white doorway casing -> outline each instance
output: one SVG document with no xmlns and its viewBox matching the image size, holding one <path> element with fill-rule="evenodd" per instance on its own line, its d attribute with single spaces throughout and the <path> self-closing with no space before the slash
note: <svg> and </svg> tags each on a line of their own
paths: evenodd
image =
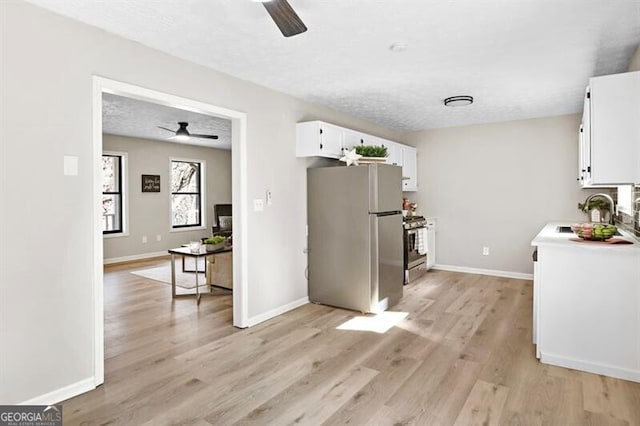
<svg viewBox="0 0 640 426">
<path fill-rule="evenodd" d="M 93 75 L 93 129 L 92 142 L 94 202 L 94 228 L 93 237 L 94 259 L 93 295 L 94 307 L 94 371 L 95 387 L 104 382 L 104 311 L 103 288 L 103 236 L 101 227 L 102 177 L 101 159 L 102 155 L 102 93 L 109 93 L 227 119 L 232 121 L 232 198 L 234 225 L 233 270 L 234 281 L 233 302 L 233 325 L 240 328 L 249 327 L 248 314 L 247 209 L 247 117 L 245 113 L 224 108 L 201 102 Z"/>
</svg>

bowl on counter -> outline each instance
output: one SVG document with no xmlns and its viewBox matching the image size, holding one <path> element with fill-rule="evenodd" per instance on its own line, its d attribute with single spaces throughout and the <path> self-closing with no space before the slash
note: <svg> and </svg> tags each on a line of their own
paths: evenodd
<svg viewBox="0 0 640 426">
<path fill-rule="evenodd" d="M 617 228 L 615 225 L 600 223 L 583 223 L 579 224 L 573 224 L 570 229 L 577 234 L 581 238 L 585 240 L 596 241 L 605 241 L 611 238 L 617 234 Z"/>
</svg>

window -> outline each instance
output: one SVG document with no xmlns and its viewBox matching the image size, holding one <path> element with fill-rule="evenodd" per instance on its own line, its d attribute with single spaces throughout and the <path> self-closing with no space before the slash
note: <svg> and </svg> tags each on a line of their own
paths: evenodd
<svg viewBox="0 0 640 426">
<path fill-rule="evenodd" d="M 103 234 L 108 234 L 123 233 L 123 170 L 124 156 L 116 154 L 103 154 L 102 159 L 103 185 L 102 207 L 103 227 Z"/>
<path fill-rule="evenodd" d="M 172 228 L 200 227 L 202 223 L 202 190 L 201 177 L 202 163 L 195 161 L 191 161 L 171 160 L 170 186 L 171 190 L 171 212 Z"/>
</svg>

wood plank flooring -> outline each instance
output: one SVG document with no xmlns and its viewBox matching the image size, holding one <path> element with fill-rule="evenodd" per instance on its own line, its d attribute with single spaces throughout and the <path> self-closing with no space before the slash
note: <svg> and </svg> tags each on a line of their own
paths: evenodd
<svg viewBox="0 0 640 426">
<path fill-rule="evenodd" d="M 105 267 L 105 384 L 96 390 L 63 402 L 65 424 L 100 425 L 340 425 L 640 425 L 640 384 L 541 364 L 535 359 L 531 336 L 532 283 L 527 281 L 431 270 L 420 280 L 406 287 L 403 300 L 392 310 L 407 312 L 407 316 L 384 334 L 335 328 L 360 314 L 311 303 L 250 329 L 240 330 L 232 326 L 232 298 L 228 291 L 203 298 L 199 308 L 191 298 L 171 300 L 170 286 L 133 275 L 129 271 L 161 265 L 167 258 Z"/>
</svg>

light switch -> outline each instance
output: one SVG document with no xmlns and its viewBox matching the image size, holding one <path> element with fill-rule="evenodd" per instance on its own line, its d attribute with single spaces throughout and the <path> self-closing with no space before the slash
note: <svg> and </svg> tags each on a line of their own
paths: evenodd
<svg viewBox="0 0 640 426">
<path fill-rule="evenodd" d="M 78 174 L 78 157 L 76 156 L 64 156 L 64 175 L 67 176 L 77 176 Z"/>
<path fill-rule="evenodd" d="M 254 199 L 254 211 L 259 212 L 264 210 L 264 203 L 263 199 Z"/>
</svg>

